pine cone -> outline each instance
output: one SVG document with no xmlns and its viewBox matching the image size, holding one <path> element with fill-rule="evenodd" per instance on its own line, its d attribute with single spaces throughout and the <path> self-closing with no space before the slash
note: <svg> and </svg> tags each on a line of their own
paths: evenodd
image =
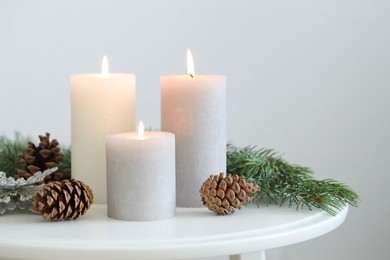
<svg viewBox="0 0 390 260">
<path fill-rule="evenodd" d="M 21 154 L 20 157 L 21 158 L 20 163 L 23 169 L 16 169 L 16 178 L 21 178 L 27 179 L 31 176 L 36 172 L 40 171 L 42 172 L 46 170 L 54 167 L 58 167 L 59 164 L 64 155 L 58 152 L 60 151 L 58 140 L 54 139 L 50 142 L 50 134 L 48 133 L 44 136 L 39 135 L 40 142 L 38 146 L 36 146 L 30 141 L 26 149 L 27 154 Z M 45 178 L 45 181 L 59 181 L 63 179 L 64 173 L 58 171 L 50 175 Z"/>
<path fill-rule="evenodd" d="M 35 194 L 32 199 L 32 211 L 42 215 L 44 219 L 49 219 L 52 221 L 71 219 L 75 219 L 84 214 L 89 208 L 93 202 L 93 192 L 89 187 L 82 182 L 74 179 L 64 180 L 61 182 L 57 181 L 46 184 L 43 190 Z"/>
<path fill-rule="evenodd" d="M 232 175 L 230 174 L 225 177 L 223 172 L 218 175 L 211 175 L 202 185 L 200 191 L 203 204 L 210 210 L 220 215 L 225 215 L 229 213 L 234 213 L 236 209 L 241 209 L 244 203 L 253 201 L 253 195 L 259 191 L 259 186 L 255 183 L 246 183 L 244 176 Z"/>
</svg>

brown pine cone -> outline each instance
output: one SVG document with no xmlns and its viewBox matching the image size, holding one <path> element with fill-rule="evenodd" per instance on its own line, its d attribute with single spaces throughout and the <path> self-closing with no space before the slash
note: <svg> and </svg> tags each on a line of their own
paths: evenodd
<svg viewBox="0 0 390 260">
<path fill-rule="evenodd" d="M 35 194 L 32 199 L 32 211 L 42 215 L 44 219 L 49 219 L 52 221 L 71 219 L 75 219 L 84 214 L 89 208 L 93 202 L 93 192 L 89 187 L 82 182 L 74 179 L 64 180 L 61 182 L 57 181 L 46 184 L 43 190 Z"/>
<path fill-rule="evenodd" d="M 26 150 L 27 154 L 21 154 L 20 156 L 21 160 L 20 161 L 21 169 L 16 169 L 16 178 L 21 178 L 27 179 L 35 173 L 39 171 L 43 172 L 47 169 L 58 167 L 59 164 L 64 155 L 58 151 L 60 151 L 58 140 L 54 139 L 50 142 L 50 134 L 47 132 L 45 136 L 39 135 L 40 143 L 36 147 L 33 142 L 29 142 Z M 59 171 L 47 176 L 44 181 L 59 181 L 63 179 L 64 173 Z"/>
<path fill-rule="evenodd" d="M 234 213 L 236 209 L 241 209 L 244 203 L 253 201 L 253 197 L 251 197 L 259 191 L 259 186 L 255 183 L 247 183 L 244 176 L 232 175 L 230 174 L 225 177 L 223 172 L 218 175 L 211 175 L 202 185 L 200 191 L 203 204 L 210 210 L 220 215 L 225 215 L 229 213 Z"/>
</svg>

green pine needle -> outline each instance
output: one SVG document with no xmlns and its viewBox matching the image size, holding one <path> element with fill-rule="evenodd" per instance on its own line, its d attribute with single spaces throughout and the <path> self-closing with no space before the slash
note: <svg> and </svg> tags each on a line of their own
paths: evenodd
<svg viewBox="0 0 390 260">
<path fill-rule="evenodd" d="M 71 151 L 70 147 L 62 146 L 61 151 L 63 154 L 64 155 L 59 165 L 59 171 L 64 173 L 64 179 L 70 179 L 71 177 Z"/>
<path fill-rule="evenodd" d="M 316 180 L 313 175 L 313 171 L 309 168 L 289 163 L 274 151 L 269 149 L 259 149 L 254 146 L 250 146 L 243 148 L 238 148 L 228 144 L 227 155 L 227 172 L 242 175 L 250 182 L 254 182 L 260 185 L 260 190 L 256 195 L 254 200 L 257 204 L 264 203 L 268 204 L 273 203 L 281 205 L 286 203 L 290 206 L 295 205 L 297 209 L 307 206 L 310 210 L 314 207 L 322 209 L 332 215 L 334 215 L 347 204 L 349 204 L 356 207 L 359 199 L 357 194 L 345 184 L 330 179 L 324 180 Z"/>
<path fill-rule="evenodd" d="M 15 132 L 13 140 L 4 135 L 0 135 L 0 170 L 6 173 L 8 177 L 13 177 L 16 173 L 16 168 L 20 167 L 19 163 L 20 159 L 19 155 L 25 152 L 25 149 L 30 138 L 22 136 L 20 132 Z"/>
</svg>

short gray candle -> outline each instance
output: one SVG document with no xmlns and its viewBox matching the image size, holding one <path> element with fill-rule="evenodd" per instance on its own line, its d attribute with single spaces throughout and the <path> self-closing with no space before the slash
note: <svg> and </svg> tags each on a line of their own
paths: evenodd
<svg viewBox="0 0 390 260">
<path fill-rule="evenodd" d="M 108 217 L 116 219 L 130 221 L 151 221 L 167 219 L 173 217 L 176 209 L 175 170 L 175 138 L 174 134 L 165 132 L 145 132 L 144 136 L 140 136 L 135 132 L 107 136 L 106 140 L 107 152 L 107 203 Z"/>
</svg>

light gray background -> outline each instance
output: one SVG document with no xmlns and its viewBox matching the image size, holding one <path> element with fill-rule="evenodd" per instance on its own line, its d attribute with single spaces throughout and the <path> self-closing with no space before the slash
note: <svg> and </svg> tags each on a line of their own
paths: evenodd
<svg viewBox="0 0 390 260">
<path fill-rule="evenodd" d="M 389 101 L 390 97 L 389 75 L 390 45 L 390 5 L 388 1 L 339 0 L 335 1 L 261 1 L 76 1 L 16 1 L 0 0 L 0 131 L 11 136 L 16 129 L 33 136 L 49 131 L 64 144 L 70 143 L 70 101 L 69 74 L 99 71 L 102 55 L 108 55 L 111 71 L 137 74 L 137 117 L 153 128 L 160 128 L 160 107 L 159 76 L 185 72 L 185 50 L 190 47 L 194 56 L 197 73 L 222 74 L 228 76 L 228 138 L 238 145 L 256 144 L 262 147 L 273 148 L 282 153 L 289 161 L 312 167 L 316 172 L 317 178 L 334 178 L 348 184 L 360 194 L 362 200 L 358 209 L 352 208 L 345 223 L 334 232 L 317 239 L 274 251 L 269 259 L 388 259 L 390 207 L 388 198 L 390 145 Z"/>
</svg>

